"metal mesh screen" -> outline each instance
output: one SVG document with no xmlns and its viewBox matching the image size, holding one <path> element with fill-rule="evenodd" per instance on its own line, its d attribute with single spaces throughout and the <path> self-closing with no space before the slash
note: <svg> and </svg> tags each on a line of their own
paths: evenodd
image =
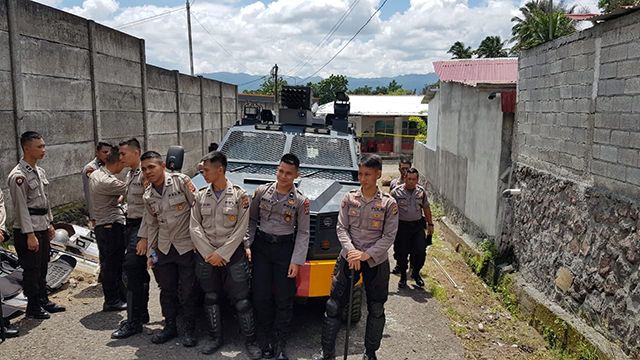
<svg viewBox="0 0 640 360">
<path fill-rule="evenodd" d="M 257 132 L 251 132 L 235 131 L 230 134 L 228 139 L 224 144 L 221 151 L 226 154 L 229 159 L 235 159 L 253 161 L 278 162 L 284 153 L 286 138 L 285 134 L 281 133 Z"/>
<path fill-rule="evenodd" d="M 349 140 L 340 138 L 334 138 L 306 135 L 298 135 L 293 137 L 291 148 L 291 152 L 295 154 L 299 157 L 301 164 L 316 165 L 338 167 L 352 167 L 352 158 L 349 144 Z"/>
</svg>

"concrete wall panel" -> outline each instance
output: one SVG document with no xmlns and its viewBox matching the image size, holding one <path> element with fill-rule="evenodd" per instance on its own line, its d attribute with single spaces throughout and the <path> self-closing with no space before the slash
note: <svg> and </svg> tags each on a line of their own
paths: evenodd
<svg viewBox="0 0 640 360">
<path fill-rule="evenodd" d="M 191 132 L 196 131 L 200 132 L 201 128 L 201 114 L 181 114 L 181 132 Z"/>
<path fill-rule="evenodd" d="M 50 41 L 69 45 L 85 49 L 89 48 L 87 20 L 71 14 L 31 1 L 17 1 L 17 7 L 16 11 L 18 32 L 23 35 Z"/>
<path fill-rule="evenodd" d="M 217 97 L 212 97 L 208 96 L 204 98 L 204 109 L 205 113 L 219 113 L 220 111 L 220 99 Z"/>
<path fill-rule="evenodd" d="M 96 23 L 95 32 L 95 48 L 98 53 L 108 55 L 117 58 L 124 59 L 135 62 L 140 63 L 140 39 L 126 34 L 111 28 L 106 27 Z"/>
<path fill-rule="evenodd" d="M 8 24 L 7 20 L 8 18 L 7 13 L 6 2 L 4 1 L 0 1 L 0 31 L 7 31 L 8 29 Z"/>
<path fill-rule="evenodd" d="M 0 71 L 0 95 L 0 111 L 5 110 L 13 110 L 13 92 L 11 72 L 7 71 Z"/>
<path fill-rule="evenodd" d="M 82 190 L 83 188 L 81 174 L 75 174 L 57 178 L 49 178 L 50 183 L 48 192 L 49 200 L 52 204 L 60 205 L 78 201 L 84 201 L 84 194 Z M 87 163 L 92 159 L 88 159 L 85 163 Z M 48 170 L 47 172 L 48 176 L 50 176 Z"/>
<path fill-rule="evenodd" d="M 179 74 L 180 92 L 183 94 L 187 94 L 200 96 L 200 80 L 198 77 L 194 77 L 183 74 Z"/>
<path fill-rule="evenodd" d="M 45 157 L 39 164 L 46 170 L 47 176 L 50 180 L 64 176 L 69 175 L 77 174 L 81 171 L 85 164 L 93 158 L 95 152 L 93 142 L 85 142 L 81 143 L 68 143 L 46 146 L 47 153 Z M 80 187 L 80 193 L 82 188 Z"/>
<path fill-rule="evenodd" d="M 88 50 L 57 43 L 21 36 L 20 39 L 20 55 L 22 68 L 22 72 L 26 74 L 46 75 L 50 76 L 84 80 L 88 80 L 91 78 L 90 71 L 90 62 Z"/>
<path fill-rule="evenodd" d="M 104 83 L 99 83 L 98 85 L 100 97 L 100 110 L 107 110 L 122 111 L 126 110 L 137 111 L 142 111 L 142 93 L 140 88 Z"/>
<path fill-rule="evenodd" d="M 100 54 L 98 54 L 96 58 L 96 80 L 100 82 L 136 87 L 140 87 L 141 81 L 141 72 L 140 63 Z"/>
<path fill-rule="evenodd" d="M 220 82 L 215 80 L 209 79 L 203 79 L 203 96 L 209 97 L 209 96 L 218 98 L 220 95 Z"/>
<path fill-rule="evenodd" d="M 23 80 L 24 110 L 71 110 L 75 111 L 92 110 L 91 91 L 91 84 L 89 81 L 77 80 L 71 80 L 32 75 L 24 75 Z"/>
<path fill-rule="evenodd" d="M 101 134 L 103 139 L 123 138 L 137 137 L 142 138 L 144 134 L 142 112 L 126 112 L 120 111 L 116 112 L 108 111 L 101 111 L 102 134 Z"/>
<path fill-rule="evenodd" d="M 154 135 L 149 135 L 149 143 L 148 150 L 154 150 L 165 156 L 169 146 L 176 145 L 178 144 L 177 134 L 158 134 Z"/>
<path fill-rule="evenodd" d="M 149 111 L 153 111 L 176 112 L 177 110 L 176 97 L 175 92 L 171 92 L 169 91 L 152 89 L 150 88 L 147 92 L 147 107 Z"/>
<path fill-rule="evenodd" d="M 180 101 L 180 109 L 181 113 L 200 113 L 201 109 L 201 104 L 200 106 L 201 99 L 199 95 L 186 94 L 182 93 L 182 89 L 181 88 Z"/>
<path fill-rule="evenodd" d="M 35 130 L 42 134 L 48 146 L 50 145 L 81 142 L 92 142 L 94 137 L 93 130 L 93 120 L 92 113 L 88 111 L 27 111 L 24 116 L 22 125 L 24 130 Z"/>
<path fill-rule="evenodd" d="M 237 86 L 232 84 L 230 84 L 222 83 L 222 97 L 225 98 L 230 98 L 234 99 L 236 98 L 237 90 Z"/>
<path fill-rule="evenodd" d="M 149 134 L 158 134 L 177 133 L 177 117 L 176 113 L 166 112 L 153 112 L 149 111 L 148 114 L 148 128 Z"/>
<path fill-rule="evenodd" d="M 4 50 L 0 52 L 0 71 L 11 71 L 11 64 L 9 48 L 9 32 L 0 30 L 0 49 Z"/>
<path fill-rule="evenodd" d="M 149 89 L 158 89 L 171 91 L 175 91 L 176 88 L 175 83 L 175 73 L 170 70 L 164 69 L 150 65 L 146 65 L 147 73 L 147 82 Z"/>
</svg>

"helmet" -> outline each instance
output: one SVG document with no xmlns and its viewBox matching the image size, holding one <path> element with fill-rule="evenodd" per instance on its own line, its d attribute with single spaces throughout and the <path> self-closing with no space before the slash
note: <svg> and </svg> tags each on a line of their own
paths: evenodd
<svg viewBox="0 0 640 360">
<path fill-rule="evenodd" d="M 69 242 L 70 238 L 68 233 L 67 230 L 63 229 L 56 229 L 55 232 L 54 239 L 53 237 L 52 241 L 64 246 L 66 246 Z"/>
</svg>

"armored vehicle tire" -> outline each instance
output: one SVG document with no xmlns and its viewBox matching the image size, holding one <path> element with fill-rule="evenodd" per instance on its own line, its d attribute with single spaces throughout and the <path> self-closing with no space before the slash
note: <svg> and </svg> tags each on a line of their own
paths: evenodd
<svg viewBox="0 0 640 360">
<path fill-rule="evenodd" d="M 353 292 L 353 298 L 351 316 L 351 320 L 352 324 L 357 322 L 361 319 L 362 311 L 363 293 L 363 289 L 362 285 L 355 285 Z M 349 309 L 347 305 L 346 307 L 345 305 L 342 316 L 342 321 L 346 323 Z"/>
</svg>

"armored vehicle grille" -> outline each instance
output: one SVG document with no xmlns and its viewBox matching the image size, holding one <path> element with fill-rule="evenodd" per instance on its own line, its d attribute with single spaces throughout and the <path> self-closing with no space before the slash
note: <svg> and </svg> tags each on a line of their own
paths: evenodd
<svg viewBox="0 0 640 360">
<path fill-rule="evenodd" d="M 340 138 L 331 138 L 305 135 L 307 136 L 294 136 L 291 145 L 291 152 L 295 154 L 299 157 L 302 164 L 322 166 L 349 167 L 353 167 L 349 140 Z"/>
<path fill-rule="evenodd" d="M 226 154 L 229 159 L 238 159 L 269 162 L 278 162 L 283 154 L 286 140 L 286 135 L 282 133 L 256 132 L 252 132 L 232 131 L 227 140 L 222 147 L 221 151 Z"/>
</svg>

